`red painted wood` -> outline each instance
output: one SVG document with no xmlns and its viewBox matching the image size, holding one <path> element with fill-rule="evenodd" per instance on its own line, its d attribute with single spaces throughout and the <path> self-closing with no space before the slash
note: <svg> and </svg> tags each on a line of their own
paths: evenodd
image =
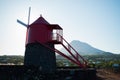
<svg viewBox="0 0 120 80">
<path fill-rule="evenodd" d="M 52 40 L 52 38 L 53 34 L 52 36 L 53 29 L 62 29 L 59 25 L 55 24 L 49 24 L 41 15 L 37 20 L 30 25 L 28 26 L 26 36 L 26 45 L 30 43 L 40 42 L 43 43 L 51 42 Z"/>
</svg>

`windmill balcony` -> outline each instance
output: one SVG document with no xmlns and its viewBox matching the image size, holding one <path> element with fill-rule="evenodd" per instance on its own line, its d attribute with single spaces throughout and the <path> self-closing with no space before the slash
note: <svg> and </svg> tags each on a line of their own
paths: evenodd
<svg viewBox="0 0 120 80">
<path fill-rule="evenodd" d="M 63 36 L 57 33 L 52 33 L 52 38 L 50 39 L 53 39 L 49 42 L 56 44 L 61 44 L 63 40 L 62 37 Z"/>
</svg>

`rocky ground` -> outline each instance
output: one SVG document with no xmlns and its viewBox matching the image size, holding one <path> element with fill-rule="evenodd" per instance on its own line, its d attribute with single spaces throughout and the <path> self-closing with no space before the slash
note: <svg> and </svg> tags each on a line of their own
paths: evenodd
<svg viewBox="0 0 120 80">
<path fill-rule="evenodd" d="M 98 76 L 97 80 L 120 80 L 120 73 L 116 73 L 102 69 L 98 69 L 100 70 L 97 70 L 97 78 Z"/>
</svg>

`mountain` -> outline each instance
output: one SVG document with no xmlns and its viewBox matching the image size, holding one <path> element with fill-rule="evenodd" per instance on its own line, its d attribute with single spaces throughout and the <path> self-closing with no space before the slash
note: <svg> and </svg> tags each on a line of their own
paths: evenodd
<svg viewBox="0 0 120 80">
<path fill-rule="evenodd" d="M 113 53 L 103 51 L 99 49 L 95 48 L 88 44 L 77 40 L 72 40 L 74 41 L 70 42 L 70 45 L 79 53 L 81 54 L 79 55 L 99 55 L 104 54 L 102 55 L 107 54 L 111 54 Z M 67 54 L 69 53 L 63 48 L 59 50 L 63 52 Z"/>
</svg>

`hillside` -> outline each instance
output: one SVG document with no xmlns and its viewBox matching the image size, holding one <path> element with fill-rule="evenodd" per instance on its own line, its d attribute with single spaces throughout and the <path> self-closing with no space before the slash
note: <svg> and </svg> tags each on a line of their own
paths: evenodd
<svg viewBox="0 0 120 80">
<path fill-rule="evenodd" d="M 104 55 L 109 54 L 113 54 L 109 52 L 106 52 L 102 50 L 95 48 L 88 44 L 77 40 L 72 40 L 74 41 L 70 42 L 70 44 L 76 51 L 82 55 L 97 55 L 106 54 Z M 59 50 L 62 51 L 64 53 L 68 54 L 68 52 L 63 48 Z"/>
</svg>

